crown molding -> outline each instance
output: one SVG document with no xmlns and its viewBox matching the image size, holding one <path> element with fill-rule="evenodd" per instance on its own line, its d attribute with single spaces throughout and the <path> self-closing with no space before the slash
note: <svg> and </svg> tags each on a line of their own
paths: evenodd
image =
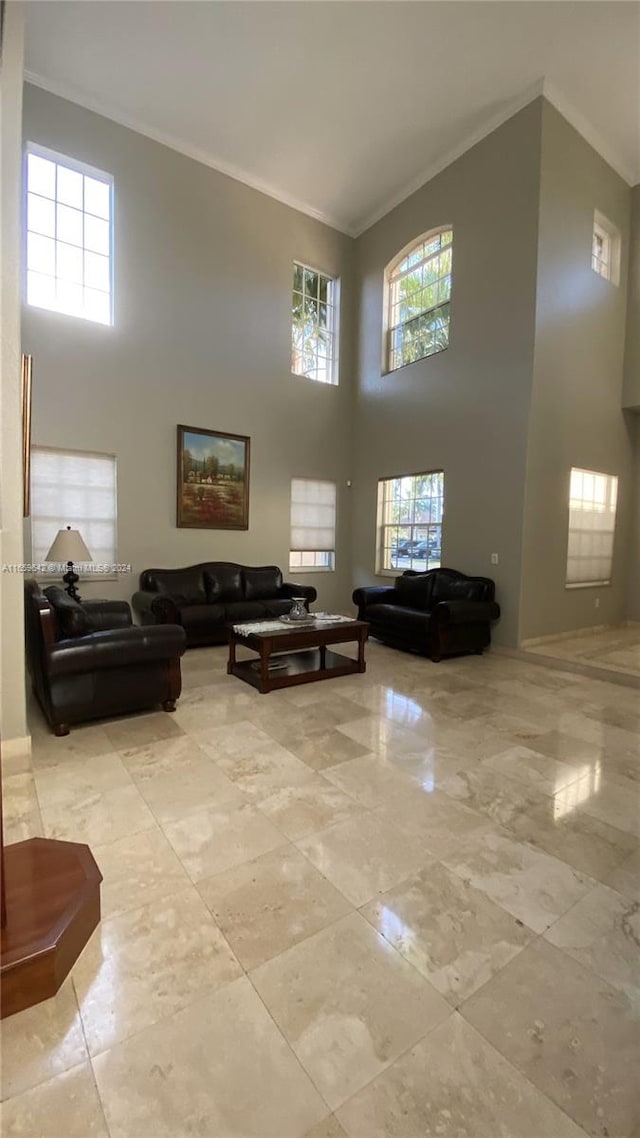
<svg viewBox="0 0 640 1138">
<path fill-rule="evenodd" d="M 94 99 L 70 85 L 50 80 L 33 71 L 25 70 L 24 81 L 86 109 L 188 157 L 195 161 L 251 188 L 348 236 L 356 236 L 345 224 L 306 203 L 279 191 L 234 166 L 216 158 L 207 152 L 156 129 L 136 118 L 115 110 L 105 102 Z"/>
<path fill-rule="evenodd" d="M 72 102 L 188 157 L 352 238 L 359 237 L 396 207 L 538 97 L 543 96 L 631 187 L 640 179 L 640 168 L 634 171 L 617 157 L 605 139 L 571 103 L 557 86 L 545 78 L 541 78 L 506 103 L 501 111 L 487 117 L 481 126 L 410 180 L 407 184 L 361 220 L 348 224 L 272 187 L 264 182 L 196 147 L 192 146 L 137 119 L 114 110 L 106 103 L 91 98 L 72 86 L 52 81 L 32 71 L 25 70 L 24 80 L 54 95 Z"/>
</svg>

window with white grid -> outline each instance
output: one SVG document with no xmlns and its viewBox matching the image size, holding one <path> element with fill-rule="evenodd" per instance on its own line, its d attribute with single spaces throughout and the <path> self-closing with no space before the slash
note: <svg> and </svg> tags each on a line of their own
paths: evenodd
<svg viewBox="0 0 640 1138">
<path fill-rule="evenodd" d="M 594 217 L 592 241 L 592 257 L 591 261 L 592 269 L 602 277 L 615 285 L 619 285 L 620 259 L 620 234 L 616 227 L 599 211 L 595 211 Z"/>
<path fill-rule="evenodd" d="M 337 384 L 337 303 L 338 281 L 316 270 L 295 262 L 293 272 L 292 317 L 292 372 L 327 384 Z"/>
<path fill-rule="evenodd" d="M 112 321 L 112 250 L 113 180 L 110 175 L 29 143 L 26 158 L 26 298 L 29 305 L 110 325 Z"/>
<path fill-rule="evenodd" d="M 567 587 L 610 584 L 611 576 L 615 527 L 618 480 L 616 476 L 576 468 L 572 468 L 570 477 L 568 542 L 566 583 Z"/>
<path fill-rule="evenodd" d="M 452 282 L 452 251 L 453 233 L 451 228 L 444 228 L 419 239 L 415 244 L 387 269 L 386 366 L 389 372 L 441 351 L 449 346 L 450 302 Z"/>
<path fill-rule="evenodd" d="M 295 478 L 291 481 L 291 523 L 289 569 L 294 570 L 333 570 L 335 566 L 336 500 L 336 486 L 335 482 Z"/>
<path fill-rule="evenodd" d="M 441 565 L 442 531 L 444 508 L 444 472 L 437 471 L 381 480 L 378 484 L 378 514 L 377 571 L 382 573 L 412 568 L 422 572 Z"/>
<path fill-rule="evenodd" d="M 112 565 L 116 564 L 116 458 L 112 455 L 33 447 L 31 457 L 31 516 L 32 562 L 42 563 L 59 530 L 68 526 L 79 531 L 95 564 Z"/>
</svg>

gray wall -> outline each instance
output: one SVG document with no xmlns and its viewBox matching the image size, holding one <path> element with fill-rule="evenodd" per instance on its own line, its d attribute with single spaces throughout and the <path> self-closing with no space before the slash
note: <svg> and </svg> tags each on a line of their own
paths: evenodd
<svg viewBox="0 0 640 1138">
<path fill-rule="evenodd" d="M 542 102 L 538 99 L 466 153 L 357 240 L 357 280 L 360 293 L 353 527 L 354 578 L 357 585 L 383 581 L 375 576 L 375 527 L 378 478 L 439 468 L 445 470 L 445 517 L 443 531 L 443 562 L 472 574 L 493 576 L 504 615 L 495 630 L 496 642 L 517 643 L 527 426 L 533 358 L 541 116 Z M 446 351 L 387 375 L 380 375 L 384 267 L 411 239 L 441 224 L 453 225 L 453 284 L 450 346 Z M 493 551 L 499 555 L 499 566 L 490 564 Z"/>
<path fill-rule="evenodd" d="M 351 593 L 349 493 L 351 421 L 350 300 L 353 247 L 351 239 L 278 202 L 119 125 L 33 87 L 25 87 L 24 137 L 114 174 L 115 185 L 115 326 L 111 328 L 26 307 L 23 314 L 23 347 L 35 357 L 33 444 L 115 453 L 118 464 L 118 560 L 133 563 L 134 575 L 115 582 L 92 582 L 82 590 L 87 595 L 130 596 L 142 567 L 185 565 L 208 559 L 228 559 L 250 564 L 278 563 L 288 575 L 290 477 L 322 477 L 338 482 L 339 525 L 336 573 L 305 574 L 303 580 L 317 585 L 321 607 L 345 606 Z M 250 529 L 246 532 L 176 529 L 176 427 L 179 423 L 251 436 Z M 342 278 L 343 299 L 340 386 L 331 388 L 290 374 L 291 277 L 294 257 Z"/>
<path fill-rule="evenodd" d="M 540 214 L 534 379 L 529 429 L 522 579 L 521 640 L 624 620 L 629 558 L 629 520 L 632 503 L 632 439 L 622 408 L 630 202 L 630 188 L 546 101 L 543 112 Z M 608 588 L 565 589 L 569 470 L 573 466 L 619 475 L 619 493 L 612 582 Z M 598 209 L 619 228 L 622 238 L 622 260 L 619 287 L 601 278 L 590 268 L 594 209 Z"/>
<path fill-rule="evenodd" d="M 629 249 L 628 301 L 625 355 L 624 406 L 640 411 L 640 183 L 633 188 L 631 195 L 631 223 Z"/>
</svg>

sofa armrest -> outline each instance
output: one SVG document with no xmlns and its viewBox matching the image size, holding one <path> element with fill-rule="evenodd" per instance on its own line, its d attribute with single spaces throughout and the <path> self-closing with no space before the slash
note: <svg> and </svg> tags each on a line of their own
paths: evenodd
<svg viewBox="0 0 640 1138">
<path fill-rule="evenodd" d="M 132 598 L 132 606 L 142 625 L 163 624 L 180 624 L 180 619 L 178 609 L 173 599 L 165 594 L 149 591 L 137 591 Z"/>
<path fill-rule="evenodd" d="M 151 664 L 180 657 L 185 652 L 186 640 L 185 630 L 178 625 L 165 625 L 160 627 L 145 628 L 134 626 L 97 632 L 81 637 L 59 641 L 54 645 L 45 649 L 45 670 L 51 678 L 142 664 Z"/>
<path fill-rule="evenodd" d="M 131 611 L 128 602 L 115 600 L 89 600 L 84 602 L 82 607 L 90 617 L 95 631 L 103 631 L 112 629 L 129 627 L 132 623 Z"/>
<path fill-rule="evenodd" d="M 315 587 L 296 583 L 284 582 L 279 591 L 280 596 L 284 598 L 292 598 L 296 596 L 304 597 L 307 603 L 307 607 L 317 599 L 317 591 Z"/>
<path fill-rule="evenodd" d="M 388 586 L 372 586 L 368 587 L 362 587 L 354 590 L 352 597 L 353 603 L 357 605 L 359 609 L 365 609 L 368 605 L 382 603 L 398 603 L 398 598 L 395 588 Z"/>
<path fill-rule="evenodd" d="M 461 625 L 475 623 L 489 623 L 496 620 L 500 617 L 500 607 L 496 602 L 470 601 L 443 601 L 436 604 L 433 609 L 431 615 L 434 621 L 441 624 Z"/>
</svg>

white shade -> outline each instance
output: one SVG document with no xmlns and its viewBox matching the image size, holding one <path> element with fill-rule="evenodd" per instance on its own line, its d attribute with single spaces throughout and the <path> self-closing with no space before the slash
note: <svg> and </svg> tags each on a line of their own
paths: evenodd
<svg viewBox="0 0 640 1138">
<path fill-rule="evenodd" d="M 68 528 L 59 530 L 53 543 L 44 560 L 47 561 L 64 563 L 73 562 L 80 563 L 92 561 L 92 558 L 79 531 Z"/>
<path fill-rule="evenodd" d="M 335 551 L 336 501 L 336 485 L 332 482 L 293 478 L 291 485 L 291 528 L 290 551 Z"/>
<path fill-rule="evenodd" d="M 116 540 L 116 461 L 114 456 L 74 451 L 65 451 L 49 448 L 33 447 L 31 473 L 31 560 L 35 563 L 43 562 L 59 530 L 68 526 L 80 532 L 91 551 L 94 562 L 109 565 L 117 563 Z"/>
</svg>

